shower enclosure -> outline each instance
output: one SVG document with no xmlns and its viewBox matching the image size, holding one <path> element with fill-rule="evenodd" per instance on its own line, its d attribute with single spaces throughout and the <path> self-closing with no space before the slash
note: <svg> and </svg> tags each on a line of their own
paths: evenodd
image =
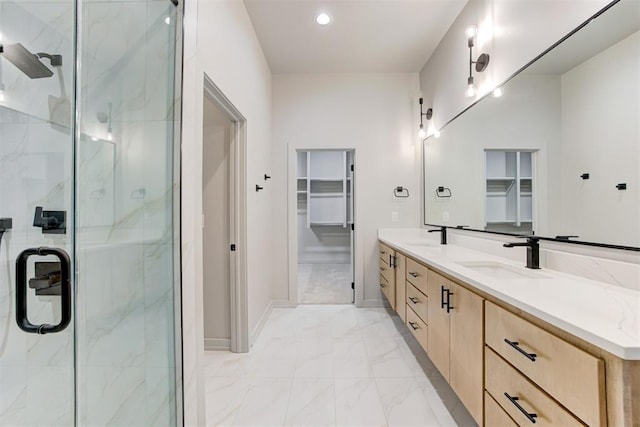
<svg viewBox="0 0 640 427">
<path fill-rule="evenodd" d="M 179 253 L 179 135 L 182 1 L 166 0 L 97 1 L 91 0 L 0 0 L 0 426 L 174 426 L 182 424 Z"/>
</svg>

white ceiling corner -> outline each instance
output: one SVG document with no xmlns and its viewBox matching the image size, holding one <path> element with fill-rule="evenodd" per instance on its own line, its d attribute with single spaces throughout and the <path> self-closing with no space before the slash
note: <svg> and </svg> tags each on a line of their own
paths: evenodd
<svg viewBox="0 0 640 427">
<path fill-rule="evenodd" d="M 291 73 L 410 72 L 420 71 L 468 0 L 342 0 L 338 1 L 296 0 L 243 0 L 272 72 L 276 74 Z M 319 12 L 327 12 L 333 19 L 328 26 L 319 26 L 314 19 Z"/>
</svg>

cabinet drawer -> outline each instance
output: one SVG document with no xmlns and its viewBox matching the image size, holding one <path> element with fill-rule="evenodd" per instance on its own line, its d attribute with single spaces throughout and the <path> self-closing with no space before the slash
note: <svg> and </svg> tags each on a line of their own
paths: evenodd
<svg viewBox="0 0 640 427">
<path fill-rule="evenodd" d="M 379 267 L 381 276 L 382 274 L 386 278 L 389 283 L 393 283 L 394 273 L 395 275 L 395 270 L 388 265 L 383 259 L 379 259 Z"/>
<path fill-rule="evenodd" d="M 385 296 L 393 308 L 394 306 L 395 308 L 395 286 L 391 286 L 393 285 L 381 274 L 380 275 L 380 285 L 382 292 Z"/>
<path fill-rule="evenodd" d="M 427 296 L 425 295 L 416 288 L 411 283 L 407 282 L 406 289 L 407 296 L 406 301 L 407 306 L 411 308 L 422 320 L 426 322 L 428 318 L 427 315 Z"/>
<path fill-rule="evenodd" d="M 379 243 L 379 255 L 380 259 L 385 261 L 388 265 L 389 261 L 389 256 L 393 256 L 395 254 L 395 250 L 384 244 L 380 242 Z"/>
<path fill-rule="evenodd" d="M 485 421 L 484 425 L 488 427 L 519 427 L 510 417 L 495 401 L 485 390 L 484 395 L 484 405 Z"/>
<path fill-rule="evenodd" d="M 409 307 L 407 307 L 406 314 L 406 323 L 412 333 L 425 351 L 427 350 L 427 324 Z"/>
<path fill-rule="evenodd" d="M 488 392 L 519 426 L 535 425 L 546 426 L 579 426 L 583 425 L 566 410 L 545 393 L 538 388 L 489 348 L 485 346 L 485 387 Z M 566 382 L 574 379 L 569 376 L 562 376 L 558 378 Z M 527 414 L 533 418 L 528 418 Z"/>
<path fill-rule="evenodd" d="M 602 425 L 606 424 L 604 369 L 603 361 L 583 351 L 550 333 L 515 315 L 487 301 L 486 308 L 486 320 L 485 339 L 487 344 L 500 355 L 584 422 L 589 425 Z"/>
<path fill-rule="evenodd" d="M 406 279 L 414 285 L 418 289 L 426 295 L 428 296 L 427 287 L 427 281 L 428 271 L 429 271 L 427 267 L 411 259 L 407 258 L 406 269 Z"/>
</svg>

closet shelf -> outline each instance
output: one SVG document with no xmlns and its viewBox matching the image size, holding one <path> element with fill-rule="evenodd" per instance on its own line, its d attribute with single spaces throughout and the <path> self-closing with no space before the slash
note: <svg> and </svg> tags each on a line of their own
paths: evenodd
<svg viewBox="0 0 640 427">
<path fill-rule="evenodd" d="M 315 198 L 320 198 L 324 197 L 331 198 L 339 197 L 341 198 L 345 195 L 341 192 L 329 192 L 323 193 L 325 192 L 321 192 L 317 193 L 310 193 L 310 197 Z"/>
</svg>

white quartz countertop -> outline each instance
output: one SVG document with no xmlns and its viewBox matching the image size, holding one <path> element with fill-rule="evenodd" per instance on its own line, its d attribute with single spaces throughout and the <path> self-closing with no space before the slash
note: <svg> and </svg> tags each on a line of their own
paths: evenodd
<svg viewBox="0 0 640 427">
<path fill-rule="evenodd" d="M 428 236 L 425 229 L 379 229 L 378 234 L 379 240 L 426 264 L 528 313 L 535 316 L 625 360 L 640 360 L 640 292 L 622 287 L 547 269 L 535 270 L 528 269 L 521 263 L 475 250 L 453 245 L 442 245 Z M 491 274 L 491 265 L 499 265 L 508 270 L 506 275 L 522 274 L 521 278 L 500 278 L 498 274 Z M 473 268 L 474 265 L 489 266 L 484 272 Z"/>
</svg>

